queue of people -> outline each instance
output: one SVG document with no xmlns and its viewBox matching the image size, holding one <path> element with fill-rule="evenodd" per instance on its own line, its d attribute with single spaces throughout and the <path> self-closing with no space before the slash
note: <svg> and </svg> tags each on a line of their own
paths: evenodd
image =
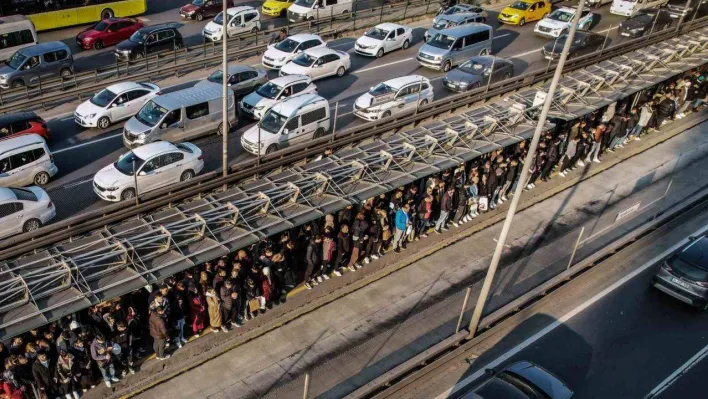
<svg viewBox="0 0 708 399">
<path fill-rule="evenodd" d="M 334 214 L 266 239 L 250 247 L 171 276 L 157 286 L 152 285 L 61 319 L 13 338 L 7 345 L 0 343 L 0 399 L 30 399 L 36 392 L 39 399 L 74 399 L 101 382 L 108 387 L 134 372 L 152 351 L 157 361 L 168 360 L 171 351 L 178 350 L 206 333 L 226 333 L 240 328 L 250 320 L 287 301 L 288 294 L 300 284 L 307 290 L 348 273 L 355 273 L 371 262 L 390 253 L 404 252 L 411 243 L 466 223 L 504 203 L 520 183 L 526 191 L 534 189 L 538 181 L 548 181 L 555 170 L 562 178 L 575 168 L 602 161 L 604 154 L 617 150 L 658 130 L 671 119 L 679 119 L 705 105 L 708 86 L 705 72 L 694 71 L 653 91 L 615 103 L 570 124 L 560 122 L 542 137 L 525 181 L 519 181 L 528 150 L 526 142 L 492 152 L 462 165 L 370 199 L 357 206 L 351 205 Z M 334 156 L 328 150 L 322 157 Z"/>
</svg>

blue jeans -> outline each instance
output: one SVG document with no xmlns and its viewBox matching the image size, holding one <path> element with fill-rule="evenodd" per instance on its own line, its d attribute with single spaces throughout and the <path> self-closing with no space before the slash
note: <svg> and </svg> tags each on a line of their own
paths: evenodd
<svg viewBox="0 0 708 399">
<path fill-rule="evenodd" d="M 115 369 L 113 363 L 114 362 L 110 362 L 106 365 L 102 366 L 99 365 L 98 367 L 101 373 L 104 380 L 105 381 L 110 381 L 111 377 L 115 377 Z"/>
<path fill-rule="evenodd" d="M 449 213 L 441 210 L 439 218 L 436 222 L 435 229 L 435 230 L 440 231 L 440 230 L 444 225 L 447 219 Z"/>
<path fill-rule="evenodd" d="M 178 331 L 177 337 L 175 339 L 176 343 L 180 343 L 180 341 L 185 340 L 184 333 L 185 319 L 183 318 L 178 320 L 177 319 L 176 327 Z"/>
</svg>

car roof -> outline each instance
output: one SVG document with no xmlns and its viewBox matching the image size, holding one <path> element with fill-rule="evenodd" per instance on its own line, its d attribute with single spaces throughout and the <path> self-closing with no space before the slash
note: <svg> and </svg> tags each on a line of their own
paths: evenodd
<svg viewBox="0 0 708 399">
<path fill-rule="evenodd" d="M 457 13 L 448 15 L 444 15 L 444 14 L 440 16 L 442 20 L 446 20 L 454 22 L 458 22 L 468 17 L 475 16 L 480 16 L 480 14 L 476 12 L 464 12 L 462 13 Z"/>
<path fill-rule="evenodd" d="M 40 136 L 36 134 L 28 134 L 14 137 L 13 137 L 0 141 L 0 153 L 20 147 L 25 146 L 36 144 L 43 144 L 45 143 L 44 139 Z"/>
<path fill-rule="evenodd" d="M 12 200 L 17 198 L 15 194 L 10 188 L 4 187 L 0 187 L 0 201 L 5 201 Z"/>
<path fill-rule="evenodd" d="M 133 154 L 144 160 L 155 155 L 171 151 L 179 150 L 173 143 L 165 141 L 158 141 L 138 147 L 132 150 Z"/>
<path fill-rule="evenodd" d="M 271 109 L 273 109 L 280 114 L 288 117 L 295 113 L 299 109 L 305 106 L 316 103 L 320 101 L 325 101 L 327 100 L 317 94 L 313 94 L 309 93 L 311 94 L 306 94 L 290 97 L 284 101 L 276 105 Z"/>
<path fill-rule="evenodd" d="M 159 24 L 157 25 L 145 26 L 139 29 L 140 32 L 145 32 L 149 33 L 158 30 L 162 29 L 171 28 L 175 30 L 175 31 L 179 31 L 178 30 L 175 24 L 171 22 L 167 23 Z"/>
<path fill-rule="evenodd" d="M 302 34 L 297 34 L 289 36 L 288 37 L 288 38 L 299 42 L 303 42 L 308 40 L 317 39 L 323 41 L 321 37 L 317 35 L 306 33 L 300 33 Z"/>
<path fill-rule="evenodd" d="M 140 89 L 144 89 L 145 88 L 138 83 L 134 82 L 121 82 L 109 86 L 105 89 L 107 89 L 115 93 L 120 93 L 129 90 L 140 88 Z"/>
<path fill-rule="evenodd" d="M 40 43 L 33 46 L 27 47 L 20 50 L 24 55 L 31 56 L 40 55 L 48 51 L 55 51 L 61 49 L 67 50 L 71 54 L 69 47 L 64 43 L 60 41 L 54 41 L 52 42 Z"/>
<path fill-rule="evenodd" d="M 493 63 L 500 62 L 510 63 L 510 61 L 504 58 L 491 55 L 485 55 L 481 56 L 474 56 L 467 60 L 473 60 L 478 63 L 487 66 L 491 66 Z"/>
<path fill-rule="evenodd" d="M 228 75 L 232 75 L 236 73 L 247 71 L 256 71 L 256 69 L 252 67 L 244 65 L 230 65 L 228 68 Z"/>
<path fill-rule="evenodd" d="M 440 33 L 451 36 L 456 37 L 473 33 L 483 30 L 491 30 L 492 28 L 488 25 L 480 23 L 472 23 L 459 26 L 445 29 L 440 31 Z"/>
<path fill-rule="evenodd" d="M 404 86 L 411 83 L 416 82 L 420 82 L 429 83 L 429 79 L 425 77 L 418 75 L 409 75 L 407 76 L 399 77 L 388 80 L 383 83 L 395 89 L 399 89 Z"/>
<path fill-rule="evenodd" d="M 388 22 L 386 23 L 382 23 L 375 26 L 377 28 L 391 31 L 400 28 L 406 28 L 405 26 L 398 24 Z"/>
<path fill-rule="evenodd" d="M 577 8 L 569 6 L 564 6 L 556 9 L 555 11 L 561 11 L 569 13 L 575 13 L 577 9 Z"/>
<path fill-rule="evenodd" d="M 232 15 L 234 15 L 241 12 L 256 10 L 254 7 L 248 6 L 238 6 L 234 7 L 231 7 L 227 9 L 227 14 Z"/>
<path fill-rule="evenodd" d="M 317 48 L 312 48 L 305 50 L 306 53 L 313 56 L 320 57 L 324 55 L 331 54 L 337 54 L 341 55 L 342 52 L 326 47 L 315 47 Z"/>
<path fill-rule="evenodd" d="M 10 124 L 19 121 L 30 119 L 36 119 L 37 117 L 36 113 L 32 111 L 22 111 L 18 112 L 0 115 L 0 126 Z"/>
<path fill-rule="evenodd" d="M 161 106 L 170 110 L 180 108 L 184 105 L 190 105 L 198 103 L 222 98 L 223 94 L 221 85 L 200 85 L 157 96 L 152 99 L 152 101 Z M 226 92 L 231 94 L 231 91 Z"/>
<path fill-rule="evenodd" d="M 311 79 L 305 75 L 300 75 L 294 74 L 292 75 L 287 75 L 275 78 L 270 80 L 273 84 L 281 85 L 279 86 L 290 84 L 294 82 L 302 81 L 306 81 L 311 82 Z"/>
</svg>

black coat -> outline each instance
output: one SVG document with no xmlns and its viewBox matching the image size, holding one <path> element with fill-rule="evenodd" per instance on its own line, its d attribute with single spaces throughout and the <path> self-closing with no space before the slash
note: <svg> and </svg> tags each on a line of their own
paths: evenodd
<svg viewBox="0 0 708 399">
<path fill-rule="evenodd" d="M 35 360 L 32 366 L 32 374 L 36 384 L 41 389 L 51 389 L 55 384 L 53 378 L 55 374 L 55 362 L 50 361 L 49 367 L 45 367 L 38 361 L 40 360 Z"/>
</svg>

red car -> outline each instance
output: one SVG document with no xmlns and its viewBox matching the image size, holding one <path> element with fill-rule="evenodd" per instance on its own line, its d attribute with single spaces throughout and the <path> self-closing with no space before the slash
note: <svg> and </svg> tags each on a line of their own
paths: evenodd
<svg viewBox="0 0 708 399">
<path fill-rule="evenodd" d="M 43 137 L 45 140 L 49 140 L 51 133 L 45 121 L 34 113 L 30 111 L 5 114 L 0 117 L 0 140 L 27 134 L 37 134 Z"/>
<path fill-rule="evenodd" d="M 110 18 L 101 21 L 82 32 L 77 35 L 76 40 L 79 47 L 87 50 L 92 48 L 97 49 L 116 44 L 127 39 L 135 32 L 144 26 L 142 22 L 133 19 L 123 18 Z"/>
</svg>

